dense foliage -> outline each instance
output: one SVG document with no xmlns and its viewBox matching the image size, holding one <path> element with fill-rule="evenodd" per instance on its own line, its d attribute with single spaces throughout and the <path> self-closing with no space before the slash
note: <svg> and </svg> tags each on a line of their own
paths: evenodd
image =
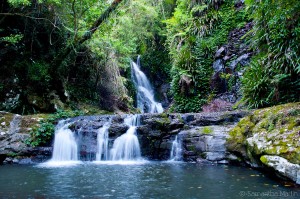
<svg viewBox="0 0 300 199">
<path fill-rule="evenodd" d="M 39 121 L 39 125 L 33 128 L 31 132 L 30 133 L 30 138 L 26 140 L 25 139 L 25 143 L 29 145 L 34 147 L 39 146 L 50 146 L 54 136 L 55 126 L 56 125 L 58 120 L 61 119 L 66 119 L 70 117 L 73 117 L 78 116 L 83 114 L 83 112 L 79 111 L 68 111 L 58 110 L 56 113 L 47 115 L 47 117 Z"/>
<path fill-rule="evenodd" d="M 255 108 L 268 106 L 283 103 L 296 101 L 300 101 L 300 50 L 299 46 L 300 38 L 300 2 L 297 0 L 281 0 L 273 1 L 269 0 L 261 1 L 250 0 L 246 1 L 247 9 L 255 23 L 254 27 L 250 34 L 251 34 L 250 42 L 252 43 L 253 48 L 259 52 L 252 61 L 249 67 L 244 75 L 243 84 L 244 99 L 250 106 Z"/>
<path fill-rule="evenodd" d="M 167 25 L 167 40 L 173 62 L 172 73 L 172 86 L 174 97 L 174 102 L 173 109 L 177 112 L 194 112 L 201 111 L 202 105 L 206 103 L 214 91 L 210 89 L 210 80 L 212 73 L 212 64 L 214 59 L 215 51 L 223 44 L 227 42 L 228 33 L 235 28 L 244 25 L 247 17 L 245 11 L 235 9 L 234 5 L 234 1 L 204 1 L 182 0 L 178 0 L 176 9 L 172 17 L 166 21 Z"/>
<path fill-rule="evenodd" d="M 0 5 L 0 109 L 23 114 L 39 112 L 54 112 L 59 109 L 86 109 L 91 106 L 111 111 L 133 111 L 135 92 L 130 77 L 130 61 L 141 55 L 142 68 L 150 79 L 157 91 L 156 99 L 161 100 L 167 96 L 172 102 L 169 111 L 178 112 L 196 112 L 202 110 L 202 106 L 213 99 L 217 91 L 212 88 L 213 65 L 216 50 L 227 43 L 230 33 L 243 27 L 252 20 L 254 27 L 243 37 L 251 46 L 254 55 L 249 65 L 245 67 L 242 82 L 243 100 L 251 107 L 261 107 L 293 101 L 299 101 L 300 91 L 300 54 L 299 50 L 300 34 L 300 3 L 296 0 L 259 1 L 251 0 L 242 1 L 238 0 L 116 0 L 112 1 L 102 0 L 42 0 L 3 0 Z M 220 77 L 228 81 L 228 87 L 232 87 L 235 81 L 229 72 Z M 165 88 L 169 88 L 168 84 L 172 86 L 167 93 Z"/>
<path fill-rule="evenodd" d="M 155 6 L 150 1 L 123 1 L 118 12 L 114 12 L 113 15 L 105 20 L 92 37 L 88 34 L 94 33 L 97 20 L 109 9 L 110 2 L 94 0 L 84 1 L 71 0 L 43 1 L 31 1 L 27 0 L 17 1 L 4 1 L 1 7 L 1 39 L 0 43 L 3 47 L 1 51 L 1 93 L 2 109 L 15 112 L 24 113 L 54 111 L 57 105 L 64 105 L 77 109 L 82 102 L 97 103 L 104 109 L 112 111 L 120 109 L 127 110 L 132 101 L 125 86 L 131 84 L 127 82 L 130 76 L 129 65 L 130 57 L 135 57 L 140 52 L 146 51 L 145 41 L 153 36 L 151 29 L 158 15 L 161 1 L 155 2 Z M 86 37 L 88 41 L 82 44 Z M 58 108 L 66 108 L 65 106 L 61 106 Z"/>
<path fill-rule="evenodd" d="M 86 5 L 73 5 L 71 1 L 30 1 L 26 0 L 20 1 L 12 1 L 4 1 L 1 5 L 1 18 L 0 22 L 1 26 L 1 39 L 0 43 L 1 47 L 1 83 L 3 86 L 1 92 L 1 101 L 6 101 L 0 109 L 21 113 L 30 113 L 38 111 L 55 111 L 56 107 L 54 105 L 63 104 L 56 101 L 68 102 L 70 96 L 66 90 L 67 85 L 75 78 L 73 72 L 83 72 L 82 68 L 93 63 L 93 59 L 88 59 L 92 55 L 83 55 L 78 52 L 80 58 L 69 57 L 65 58 L 62 64 L 57 64 L 55 60 L 67 45 L 73 44 L 79 34 L 76 28 L 84 30 L 86 23 L 92 24 L 92 19 L 84 20 L 84 24 L 80 21 L 68 22 L 77 14 L 83 15 L 83 13 L 78 13 L 76 9 L 85 9 L 91 7 L 92 0 Z M 85 92 L 81 92 L 81 97 L 91 99 L 95 89 L 91 85 L 95 78 L 92 78 L 86 81 L 93 73 L 92 67 L 87 67 L 87 70 L 80 74 L 77 82 L 76 89 L 80 89 L 85 86 Z M 86 46 L 81 50 L 88 50 Z M 98 12 L 102 10 L 101 6 Z M 76 24 L 80 23 L 80 27 Z"/>
</svg>

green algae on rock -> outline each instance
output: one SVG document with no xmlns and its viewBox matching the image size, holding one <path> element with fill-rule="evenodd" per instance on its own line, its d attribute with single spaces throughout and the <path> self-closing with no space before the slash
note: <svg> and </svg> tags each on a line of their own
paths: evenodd
<svg viewBox="0 0 300 199">
<path fill-rule="evenodd" d="M 300 103 L 292 103 L 256 110 L 251 115 L 244 118 L 237 124 L 237 126 L 230 131 L 227 141 L 227 147 L 228 151 L 240 157 L 245 162 L 253 166 L 263 167 L 267 165 L 264 156 L 265 155 L 277 156 L 283 158 L 289 163 L 299 165 L 300 161 Z M 295 181 L 295 178 L 287 177 Z"/>
</svg>

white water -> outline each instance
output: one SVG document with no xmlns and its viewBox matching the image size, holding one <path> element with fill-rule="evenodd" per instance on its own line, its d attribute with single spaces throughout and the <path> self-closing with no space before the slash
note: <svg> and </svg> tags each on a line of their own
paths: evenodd
<svg viewBox="0 0 300 199">
<path fill-rule="evenodd" d="M 108 141 L 109 141 L 108 130 L 110 125 L 111 124 L 107 123 L 105 125 L 98 130 L 97 139 L 97 148 L 96 161 L 107 160 L 108 160 L 109 156 Z"/>
<path fill-rule="evenodd" d="M 117 138 L 114 142 L 113 147 L 110 152 L 111 154 L 111 160 L 114 161 L 133 161 L 140 160 L 141 156 L 140 147 L 138 139 L 136 135 L 136 128 L 139 124 L 139 116 L 137 115 L 132 115 L 124 119 L 124 123 L 130 126 L 126 133 Z"/>
<path fill-rule="evenodd" d="M 154 98 L 154 92 L 150 83 L 146 76 L 140 69 L 140 63 L 139 58 L 138 56 L 137 63 L 131 62 L 132 74 L 132 79 L 137 89 L 137 108 L 139 108 L 140 109 L 142 113 L 161 113 L 163 112 L 163 108 L 161 104 L 161 103 L 156 102 Z"/>
<path fill-rule="evenodd" d="M 121 163 L 124 164 L 132 164 L 132 162 L 139 163 L 143 163 L 145 162 L 141 157 L 140 147 L 138 139 L 136 135 L 136 127 L 140 125 L 139 115 L 131 115 L 124 118 L 124 123 L 130 127 L 127 132 L 116 139 L 111 150 L 109 150 L 109 134 L 108 130 L 110 126 L 110 122 L 107 123 L 102 127 L 98 130 L 97 139 L 97 143 L 96 162 L 100 163 L 117 164 Z M 66 166 L 72 166 L 80 163 L 78 160 L 78 148 L 76 140 L 72 131 L 67 127 L 71 124 L 65 121 L 60 121 L 56 128 L 55 135 L 53 150 L 53 155 L 51 160 L 45 163 L 41 164 L 41 166 L 51 167 Z"/>
<path fill-rule="evenodd" d="M 71 124 L 63 120 L 57 124 L 55 132 L 55 136 L 53 150 L 53 154 L 51 159 L 47 162 L 40 164 L 41 167 L 55 167 L 68 166 L 72 166 L 77 164 L 81 162 L 78 161 L 78 149 L 74 134 L 68 127 Z"/>
<path fill-rule="evenodd" d="M 182 158 L 182 145 L 180 141 L 176 135 L 175 139 L 172 144 L 172 147 L 170 155 L 170 160 L 173 161 L 180 161 Z"/>
<path fill-rule="evenodd" d="M 109 133 L 108 131 L 110 124 L 109 122 L 99 129 L 97 135 L 97 141 L 96 162 L 123 162 L 125 163 L 134 161 L 139 162 L 143 161 L 141 154 L 139 142 L 136 133 L 136 129 L 140 124 L 139 115 L 132 115 L 124 118 L 124 124 L 130 126 L 126 133 L 117 138 L 114 142 L 113 146 L 109 151 Z M 136 63 L 132 62 L 131 64 L 133 81 L 137 89 L 137 108 L 141 109 L 142 114 L 146 112 L 151 113 L 162 113 L 163 109 L 161 103 L 156 102 L 154 98 L 154 92 L 150 83 L 145 74 L 140 69 L 139 56 Z M 70 161 L 78 161 L 78 147 L 72 131 L 68 129 L 69 123 L 65 124 L 65 121 L 61 121 L 57 126 L 55 136 L 53 156 L 49 163 L 59 162 L 65 164 Z M 173 158 L 177 160 L 177 155 Z"/>
</svg>

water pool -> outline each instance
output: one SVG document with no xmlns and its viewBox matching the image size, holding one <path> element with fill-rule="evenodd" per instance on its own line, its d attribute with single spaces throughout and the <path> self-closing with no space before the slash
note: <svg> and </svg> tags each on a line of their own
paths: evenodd
<svg viewBox="0 0 300 199">
<path fill-rule="evenodd" d="M 286 187 L 281 184 L 266 177 L 260 172 L 247 168 L 220 165 L 216 166 L 174 162 L 145 162 L 129 164 L 116 164 L 113 162 L 87 162 L 72 165 L 57 167 L 41 165 L 6 165 L 0 166 L 0 198 L 156 198 L 185 198 L 201 198 L 205 199 L 216 198 L 216 199 L 225 198 L 231 199 L 238 198 L 300 198 L 300 192 L 299 188 Z"/>
</svg>

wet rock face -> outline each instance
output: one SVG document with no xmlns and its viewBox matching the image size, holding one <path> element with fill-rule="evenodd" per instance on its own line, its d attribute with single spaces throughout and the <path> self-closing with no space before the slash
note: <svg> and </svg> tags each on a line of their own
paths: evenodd
<svg viewBox="0 0 300 199">
<path fill-rule="evenodd" d="M 169 93 L 169 92 L 171 88 L 171 87 L 170 83 L 165 83 L 161 85 L 160 85 L 157 90 L 158 90 L 158 94 L 159 92 L 161 96 L 161 103 L 164 108 L 167 108 L 170 104 L 171 100 L 172 102 L 172 98 Z"/>
<path fill-rule="evenodd" d="M 248 114 L 248 112 L 236 111 L 234 112 L 208 113 L 180 114 L 144 114 L 140 116 L 141 125 L 137 127 L 137 134 L 139 139 L 142 155 L 144 157 L 157 160 L 166 160 L 170 158 L 170 153 L 175 136 L 179 134 L 183 140 L 183 144 L 184 160 L 191 161 L 195 161 L 200 158 L 207 157 L 203 159 L 213 162 L 219 162 L 225 160 L 224 141 L 227 135 L 225 131 L 221 133 L 218 129 L 209 135 L 201 132 L 197 127 L 221 125 L 237 122 L 242 117 Z M 103 115 L 101 116 L 80 116 L 75 118 L 71 118 L 69 127 L 76 136 L 80 157 L 81 160 L 95 160 L 97 149 L 97 136 L 100 128 L 106 124 L 111 123 L 108 129 L 109 135 L 109 149 L 112 146 L 115 139 L 125 133 L 129 127 L 124 122 L 125 115 Z M 2 128 L 3 135 L 0 138 L 0 153 L 7 163 L 11 163 L 30 162 L 26 160 L 20 161 L 25 158 L 31 157 L 31 162 L 40 162 L 50 158 L 52 154 L 52 147 L 46 148 L 34 148 L 28 147 L 23 143 L 29 136 L 30 127 L 25 131 L 23 127 L 19 129 L 23 120 L 23 116 L 7 115 L 10 117 L 8 126 Z M 196 150 L 191 150 L 191 145 L 195 145 Z M 197 130 L 198 134 L 194 134 Z"/>
<path fill-rule="evenodd" d="M 3 112 L 1 112 L 0 115 L 1 120 L 0 118 L 1 123 L 0 128 L 0 154 L 4 155 L 5 154 L 13 153 L 18 153 L 21 151 L 26 150 L 26 146 L 22 140 L 24 140 L 30 136 L 23 131 L 22 132 L 21 127 L 22 118 L 20 115 Z"/>
<path fill-rule="evenodd" d="M 142 153 L 142 155 L 150 159 L 165 160 L 170 159 L 170 153 L 175 136 L 178 135 L 183 145 L 183 159 L 186 161 L 195 161 L 198 159 L 206 160 L 217 163 L 226 163 L 225 141 L 228 134 L 228 130 L 219 131 L 218 126 L 232 124 L 238 121 L 248 113 L 246 112 L 237 112 L 208 113 L 182 114 L 146 114 L 141 116 L 141 125 L 138 129 L 138 135 L 140 142 Z M 210 129 L 210 134 L 206 134 L 202 132 L 202 128 Z"/>
<path fill-rule="evenodd" d="M 188 161 L 200 161 L 205 160 L 216 163 L 228 163 L 227 158 L 228 155 L 225 145 L 226 140 L 229 135 L 228 132 L 234 126 L 230 125 L 222 126 L 217 126 L 216 125 L 212 126 L 196 127 L 189 130 L 181 131 L 179 135 L 183 143 L 183 158 Z"/>
<path fill-rule="evenodd" d="M 252 23 L 250 22 L 244 25 L 244 27 L 234 30 L 229 33 L 228 39 L 228 43 L 223 45 L 216 51 L 214 61 L 212 65 L 214 72 L 211 78 L 211 88 L 216 91 L 217 94 L 216 99 L 221 99 L 227 102 L 234 103 L 240 98 L 240 80 L 242 76 L 244 71 L 244 67 L 248 65 L 253 54 L 248 44 L 242 39 L 245 34 L 252 28 Z M 244 4 L 241 0 L 236 3 L 237 9 L 244 5 Z M 228 110 L 226 109 L 220 111 Z"/>
</svg>

